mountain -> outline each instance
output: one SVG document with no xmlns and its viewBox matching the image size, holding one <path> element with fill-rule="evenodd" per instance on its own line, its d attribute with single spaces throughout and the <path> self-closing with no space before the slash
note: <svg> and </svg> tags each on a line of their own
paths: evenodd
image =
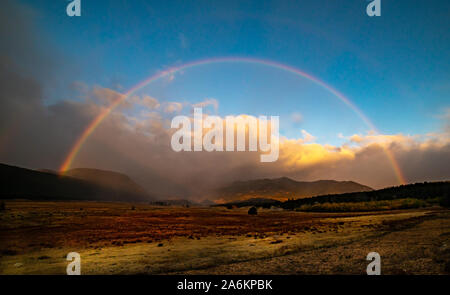
<svg viewBox="0 0 450 295">
<path fill-rule="evenodd" d="M 237 181 L 228 186 L 220 188 L 216 192 L 216 197 L 219 202 L 225 202 L 240 201 L 255 198 L 273 199 L 281 201 L 294 198 L 295 199 L 304 198 L 321 195 L 347 193 L 374 190 L 367 186 L 351 181 L 322 180 L 310 182 L 300 181 L 296 181 L 286 177 L 272 179 L 261 179 L 246 181 Z"/>
<path fill-rule="evenodd" d="M 33 170 L 2 164 L 0 164 L 0 199 L 6 199 L 21 198 L 35 200 L 78 200 L 101 201 L 128 201 L 147 202 L 154 199 L 138 185 L 131 180 L 128 176 L 115 172 L 92 169 L 75 169 L 70 174 L 74 176 L 66 175 L 59 175 L 51 172 Z"/>
<path fill-rule="evenodd" d="M 82 180 L 98 186 L 106 188 L 113 191 L 115 195 L 119 195 L 126 196 L 126 195 L 139 196 L 144 199 L 150 200 L 147 192 L 140 186 L 131 179 L 131 178 L 124 174 L 116 172 L 104 170 L 85 168 L 76 168 L 64 172 L 64 175 Z"/>
</svg>

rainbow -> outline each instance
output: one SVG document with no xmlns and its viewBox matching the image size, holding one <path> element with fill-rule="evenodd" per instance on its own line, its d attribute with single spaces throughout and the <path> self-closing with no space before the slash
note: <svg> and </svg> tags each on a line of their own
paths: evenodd
<svg viewBox="0 0 450 295">
<path fill-rule="evenodd" d="M 321 80 L 305 72 L 293 67 L 276 62 L 268 60 L 244 57 L 220 57 L 218 58 L 213 58 L 200 60 L 169 68 L 154 75 L 144 80 L 130 89 L 122 95 L 108 107 L 103 110 L 86 128 L 73 145 L 60 168 L 61 175 L 70 168 L 72 163 L 76 157 L 85 142 L 107 116 L 120 104 L 134 93 L 149 84 L 161 78 L 166 77 L 182 70 L 198 66 L 216 63 L 246 63 L 259 64 L 286 71 L 306 79 L 327 90 L 349 107 L 362 119 L 369 128 L 375 132 L 380 133 L 367 116 L 355 105 L 346 97 L 341 93 Z M 393 154 L 388 149 L 384 149 L 387 156 L 392 165 L 397 178 L 401 184 L 405 184 L 406 180 Z"/>
</svg>

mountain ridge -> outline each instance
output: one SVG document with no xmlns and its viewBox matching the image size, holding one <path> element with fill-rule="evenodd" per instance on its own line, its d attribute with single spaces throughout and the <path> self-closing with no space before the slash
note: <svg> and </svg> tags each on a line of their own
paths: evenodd
<svg viewBox="0 0 450 295">
<path fill-rule="evenodd" d="M 75 168 L 64 172 L 64 175 L 79 179 L 101 186 L 106 187 L 113 190 L 118 193 L 125 193 L 123 194 L 131 193 L 137 195 L 144 195 L 148 194 L 143 188 L 134 181 L 127 175 L 122 173 L 108 170 L 103 170 L 92 168 Z"/>
<path fill-rule="evenodd" d="M 119 185 L 111 186 L 100 182 L 96 179 L 89 179 L 78 177 L 74 177 L 63 174 L 56 174 L 48 170 L 34 170 L 0 163 L 0 198 L 7 199 L 53 200 L 71 200 L 104 201 L 147 202 L 153 200 L 153 197 L 135 183 L 127 176 L 123 174 L 124 179 L 128 178 L 130 181 L 126 186 L 123 182 Z M 96 169 L 101 172 L 107 174 L 111 172 Z M 116 175 L 122 173 L 114 172 Z"/>
<path fill-rule="evenodd" d="M 349 193 L 363 191 L 369 191 L 373 190 L 372 188 L 353 181 L 320 180 L 312 181 L 297 181 L 287 177 L 271 178 L 267 178 L 242 181 L 236 181 L 227 186 L 222 187 L 216 190 L 216 198 L 223 202 L 240 201 L 253 198 L 268 198 L 281 201 L 293 198 L 297 199 L 329 194 Z"/>
</svg>

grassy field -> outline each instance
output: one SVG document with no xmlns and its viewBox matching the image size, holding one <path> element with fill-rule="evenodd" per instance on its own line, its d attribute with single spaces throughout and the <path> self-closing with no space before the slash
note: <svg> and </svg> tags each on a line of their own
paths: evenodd
<svg viewBox="0 0 450 295">
<path fill-rule="evenodd" d="M 248 216 L 247 209 L 157 207 L 146 205 L 119 203 L 6 201 L 6 210 L 0 212 L 0 274 L 65 274 L 67 264 L 66 255 L 70 252 L 78 252 L 81 256 L 82 274 L 182 274 L 186 273 L 221 274 L 283 274 L 292 273 L 323 274 L 364 274 L 367 264 L 365 257 L 371 251 L 379 252 L 382 258 L 382 274 L 412 273 L 447 274 L 450 270 L 450 212 L 437 207 L 363 212 L 348 212 L 332 213 L 281 211 L 261 209 L 257 216 Z"/>
</svg>

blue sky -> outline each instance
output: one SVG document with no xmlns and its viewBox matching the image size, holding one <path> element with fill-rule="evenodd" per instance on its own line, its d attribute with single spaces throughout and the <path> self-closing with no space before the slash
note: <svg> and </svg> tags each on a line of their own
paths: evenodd
<svg viewBox="0 0 450 295">
<path fill-rule="evenodd" d="M 450 106 L 450 37 L 450 3 L 446 1 L 406 1 L 382 0 L 382 16 L 369 18 L 365 12 L 367 0 L 325 1 L 118 1 L 82 0 L 82 16 L 69 18 L 64 12 L 68 1 L 60 0 L 33 1 L 21 0 L 25 4 L 31 6 L 36 13 L 37 29 L 42 35 L 43 45 L 49 44 L 56 49 L 67 62 L 63 73 L 59 77 L 61 88 L 48 94 L 48 102 L 67 97 L 64 89 L 74 81 L 81 81 L 89 85 L 98 85 L 124 91 L 152 74 L 172 66 L 207 58 L 233 56 L 267 59 L 298 68 L 324 81 L 344 94 L 370 118 L 383 134 L 422 134 L 439 130 L 442 123 L 438 117 Z M 143 90 L 160 100 L 196 102 L 211 96 L 219 101 L 221 114 L 244 113 L 281 115 L 281 131 L 288 136 L 300 136 L 300 130 L 304 129 L 316 136 L 321 143 L 338 143 L 337 133 L 348 135 L 369 131 L 359 118 L 333 96 L 308 81 L 274 69 L 256 65 L 234 64 L 218 64 L 189 69 L 177 76 L 172 83 L 150 85 Z M 289 121 L 293 112 L 302 113 L 303 120 L 299 123 Z"/>
</svg>

